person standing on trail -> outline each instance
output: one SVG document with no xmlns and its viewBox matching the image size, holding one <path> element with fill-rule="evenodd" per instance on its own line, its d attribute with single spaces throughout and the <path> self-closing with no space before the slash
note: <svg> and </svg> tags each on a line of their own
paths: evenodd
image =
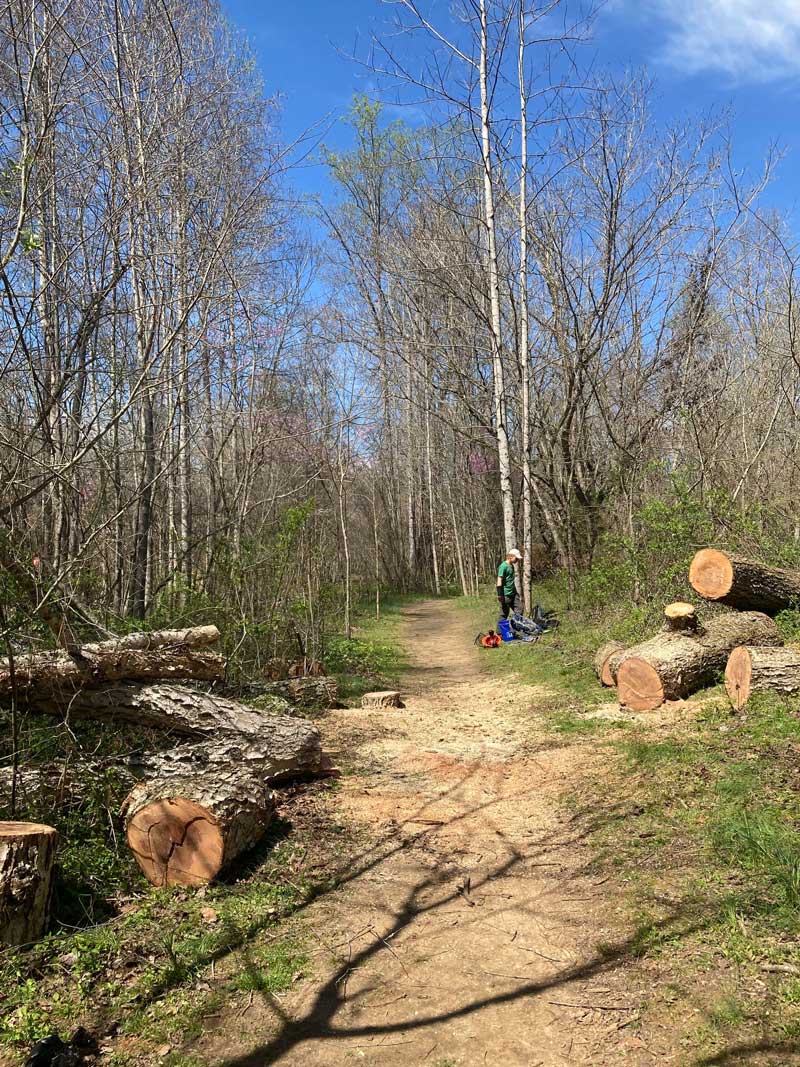
<svg viewBox="0 0 800 1067">
<path fill-rule="evenodd" d="M 516 600 L 516 587 L 515 564 L 523 558 L 518 548 L 512 548 L 507 554 L 505 559 L 501 562 L 498 568 L 496 587 L 502 618 L 507 619 L 510 613 L 514 611 Z"/>
</svg>

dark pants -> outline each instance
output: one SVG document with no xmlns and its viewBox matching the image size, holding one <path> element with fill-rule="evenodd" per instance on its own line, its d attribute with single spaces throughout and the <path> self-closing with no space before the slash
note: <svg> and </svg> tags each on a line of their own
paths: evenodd
<svg viewBox="0 0 800 1067">
<path fill-rule="evenodd" d="M 507 619 L 510 613 L 511 613 L 515 610 L 516 598 L 516 592 L 506 595 L 501 592 L 498 593 L 498 597 L 502 619 Z"/>
</svg>

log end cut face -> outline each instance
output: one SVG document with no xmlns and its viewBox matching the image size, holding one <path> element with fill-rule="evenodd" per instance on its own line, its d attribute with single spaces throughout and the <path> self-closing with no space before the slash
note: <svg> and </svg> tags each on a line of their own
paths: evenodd
<svg viewBox="0 0 800 1067">
<path fill-rule="evenodd" d="M 665 698 L 663 685 L 656 669 L 644 660 L 637 657 L 631 657 L 623 662 L 618 671 L 617 684 L 620 705 L 639 711 L 652 710 L 663 704 Z"/>
<path fill-rule="evenodd" d="M 175 797 L 155 800 L 141 808 L 128 822 L 127 831 L 128 844 L 147 879 L 155 886 L 179 885 L 192 886 L 204 885 L 214 879 L 223 865 L 224 853 L 224 838 L 216 820 L 207 809 L 185 798 Z"/>
<path fill-rule="evenodd" d="M 747 703 L 751 694 L 752 660 L 749 649 L 741 645 L 733 650 L 728 659 L 725 672 L 725 687 L 732 705 L 737 710 L 741 710 Z"/>
<path fill-rule="evenodd" d="M 689 571 L 689 580 L 692 587 L 704 598 L 708 600 L 716 600 L 726 597 L 730 592 L 733 585 L 734 575 L 733 565 L 729 557 L 722 552 L 712 548 L 706 548 L 697 552 L 691 563 Z"/>
</svg>

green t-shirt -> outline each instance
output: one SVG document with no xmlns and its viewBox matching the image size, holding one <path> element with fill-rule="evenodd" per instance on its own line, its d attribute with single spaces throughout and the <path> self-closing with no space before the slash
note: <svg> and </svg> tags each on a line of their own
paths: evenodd
<svg viewBox="0 0 800 1067">
<path fill-rule="evenodd" d="M 515 569 L 507 560 L 503 560 L 500 564 L 498 570 L 498 576 L 501 580 L 502 584 L 502 591 L 505 596 L 509 596 L 515 592 Z"/>
</svg>

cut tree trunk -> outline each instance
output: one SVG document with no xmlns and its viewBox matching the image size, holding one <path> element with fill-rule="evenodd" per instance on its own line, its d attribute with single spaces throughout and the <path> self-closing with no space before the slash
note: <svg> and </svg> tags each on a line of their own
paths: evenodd
<svg viewBox="0 0 800 1067">
<path fill-rule="evenodd" d="M 397 691 L 376 691 L 363 694 L 361 703 L 363 708 L 384 708 L 388 707 L 399 708 L 403 707 L 400 693 Z"/>
<path fill-rule="evenodd" d="M 162 685 L 143 686 L 123 685 L 104 690 L 88 690 L 76 695 L 70 707 L 70 715 L 112 722 L 123 720 L 160 728 L 181 736 L 205 740 L 195 745 L 181 746 L 169 752 L 146 758 L 141 764 L 145 773 L 165 771 L 168 763 L 186 770 L 192 761 L 221 765 L 227 761 L 244 765 L 270 779 L 315 774 L 325 770 L 319 731 L 306 719 L 285 715 L 275 715 L 211 694 L 178 686 Z M 45 710 L 61 713 L 60 709 L 46 706 Z"/>
<path fill-rule="evenodd" d="M 624 650 L 624 646 L 618 641 L 611 641 L 601 647 L 596 654 L 594 660 L 594 669 L 598 678 L 604 686 L 610 687 L 614 687 L 616 683 L 615 676 L 611 670 L 611 663 L 612 657 Z"/>
<path fill-rule="evenodd" d="M 773 620 L 758 611 L 718 615 L 709 620 L 703 633 L 697 636 L 675 633 L 663 633 L 627 651 L 617 673 L 617 684 L 620 704 L 636 710 L 650 710 L 659 706 L 666 700 L 682 699 L 714 681 L 716 676 L 724 670 L 729 653 L 738 645 L 779 646 L 782 642 Z"/>
<path fill-rule="evenodd" d="M 11 945 L 29 944 L 39 939 L 45 931 L 48 920 L 57 835 L 55 829 L 45 825 L 21 822 L 0 822 L 0 943 Z"/>
<path fill-rule="evenodd" d="M 248 683 L 237 690 L 245 696 L 280 696 L 299 708 L 320 709 L 334 707 L 338 699 L 338 684 L 335 678 L 324 676 L 291 678 L 269 682 Z"/>
<path fill-rule="evenodd" d="M 220 678 L 224 672 L 225 662 L 221 655 L 203 650 L 219 638 L 217 627 L 209 626 L 189 630 L 163 631 L 150 634 L 133 634 L 119 640 L 84 645 L 72 651 L 63 650 L 15 656 L 13 676 L 8 660 L 0 660 L 0 699 L 10 697 L 14 686 L 21 696 L 28 700 L 51 700 L 68 702 L 73 694 L 86 688 L 112 684 L 117 681 L 171 678 L 211 681 Z"/>
<path fill-rule="evenodd" d="M 675 632 L 695 632 L 698 628 L 698 619 L 695 607 L 689 603 L 681 602 L 675 602 L 666 606 L 664 612 L 668 631 Z"/>
<path fill-rule="evenodd" d="M 770 615 L 800 604 L 800 575 L 729 555 L 717 549 L 707 548 L 698 552 L 693 559 L 689 571 L 689 583 L 705 599 L 724 604 L 739 609 L 761 611 Z"/>
<path fill-rule="evenodd" d="M 228 763 L 223 765 L 207 764 L 201 768 L 193 767 L 189 776 L 173 772 L 137 784 L 126 799 L 123 811 L 128 844 L 147 879 L 154 885 L 202 885 L 211 881 L 237 857 L 255 845 L 263 836 L 270 823 L 274 808 L 274 797 L 262 779 L 240 765 Z"/>
<path fill-rule="evenodd" d="M 745 706 L 754 692 L 767 691 L 790 694 L 800 692 L 800 650 L 789 648 L 739 646 L 732 651 L 728 659 L 725 674 L 725 686 L 732 705 L 739 711 Z"/>
</svg>

